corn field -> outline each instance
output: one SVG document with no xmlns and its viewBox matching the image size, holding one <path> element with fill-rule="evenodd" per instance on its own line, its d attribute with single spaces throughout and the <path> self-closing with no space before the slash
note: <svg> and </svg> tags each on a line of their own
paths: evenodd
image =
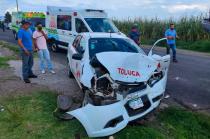
<svg viewBox="0 0 210 139">
<path fill-rule="evenodd" d="M 157 18 L 153 19 L 145 19 L 137 18 L 133 20 L 129 20 L 131 19 L 121 21 L 115 19 L 114 22 L 119 29 L 121 31 L 126 34 L 128 34 L 131 28 L 134 23 L 138 24 L 138 28 L 140 29 L 141 35 L 141 40 L 144 42 L 149 43 L 160 38 L 164 37 L 164 34 L 165 30 L 169 28 L 169 24 L 174 22 L 177 33 L 180 38 L 180 41 L 188 42 L 192 42 L 204 40 L 210 40 L 210 34 L 209 34 L 203 29 L 201 24 L 203 17 L 204 16 L 193 16 L 191 17 L 183 17 L 178 20 L 174 21 L 171 19 L 165 20 L 161 20 Z"/>
</svg>

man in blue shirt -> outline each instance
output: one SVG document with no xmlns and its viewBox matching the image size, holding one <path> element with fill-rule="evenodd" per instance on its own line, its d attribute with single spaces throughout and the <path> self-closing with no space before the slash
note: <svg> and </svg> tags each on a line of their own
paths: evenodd
<svg viewBox="0 0 210 139">
<path fill-rule="evenodd" d="M 37 76 L 33 74 L 32 70 L 33 64 L 33 47 L 32 34 L 30 30 L 29 31 L 30 23 L 26 21 L 22 21 L 22 26 L 20 30 L 18 32 L 18 44 L 20 47 L 21 54 L 22 60 L 22 73 L 23 79 L 25 83 L 30 83 L 29 77 L 30 78 L 37 78 Z"/>
<path fill-rule="evenodd" d="M 173 55 L 173 62 L 177 63 L 178 62 L 176 58 L 176 38 L 178 38 L 176 31 L 174 28 L 174 24 L 172 22 L 170 25 L 170 29 L 167 29 L 165 33 L 165 37 L 167 38 L 167 46 L 168 44 L 167 49 L 167 54 L 170 54 L 170 49 L 172 49 Z"/>
</svg>

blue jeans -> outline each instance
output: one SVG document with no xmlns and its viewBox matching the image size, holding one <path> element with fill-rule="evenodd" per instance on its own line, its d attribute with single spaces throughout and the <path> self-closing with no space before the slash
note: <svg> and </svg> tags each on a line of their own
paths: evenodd
<svg viewBox="0 0 210 139">
<path fill-rule="evenodd" d="M 29 51 L 30 53 L 30 55 L 25 54 L 24 51 L 21 50 L 22 64 L 22 73 L 23 79 L 28 79 L 29 76 L 33 75 L 32 69 L 33 65 L 34 61 L 33 63 L 33 51 Z"/>
<path fill-rule="evenodd" d="M 40 61 L 40 70 L 45 70 L 46 66 L 45 68 L 45 63 L 46 61 L 49 70 L 52 70 L 53 68 L 52 63 L 50 57 L 50 55 L 48 49 L 40 49 L 38 52 L 39 57 Z"/>
<path fill-rule="evenodd" d="M 174 44 L 168 44 L 167 49 L 167 54 L 170 54 L 170 49 L 172 49 L 173 55 L 173 60 L 176 60 L 176 45 Z"/>
</svg>

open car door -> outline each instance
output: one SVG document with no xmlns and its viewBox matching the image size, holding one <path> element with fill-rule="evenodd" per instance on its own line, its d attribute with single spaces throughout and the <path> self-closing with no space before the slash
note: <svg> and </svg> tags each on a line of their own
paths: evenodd
<svg viewBox="0 0 210 139">
<path fill-rule="evenodd" d="M 154 44 L 152 48 L 150 50 L 148 54 L 148 56 L 152 57 L 154 59 L 161 64 L 159 66 L 160 70 L 165 71 L 166 71 L 167 74 L 170 64 L 170 55 L 161 56 L 156 54 L 153 54 L 153 50 L 155 47 L 159 42 L 167 40 L 167 38 L 164 38 L 157 40 Z"/>
</svg>

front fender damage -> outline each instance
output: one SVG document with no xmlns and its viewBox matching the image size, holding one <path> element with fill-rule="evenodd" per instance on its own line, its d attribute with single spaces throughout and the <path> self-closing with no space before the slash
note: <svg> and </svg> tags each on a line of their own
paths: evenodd
<svg viewBox="0 0 210 139">
<path fill-rule="evenodd" d="M 79 109 L 73 111 L 67 112 L 69 114 L 73 116 L 79 120 L 82 124 L 86 130 L 87 133 L 89 137 L 101 137 L 110 135 L 115 133 L 123 129 L 128 123 L 128 116 L 124 107 L 122 107 L 122 102 L 117 102 L 117 103 L 109 105 L 103 106 L 94 106 L 90 104 L 88 104 L 85 106 Z"/>
</svg>

